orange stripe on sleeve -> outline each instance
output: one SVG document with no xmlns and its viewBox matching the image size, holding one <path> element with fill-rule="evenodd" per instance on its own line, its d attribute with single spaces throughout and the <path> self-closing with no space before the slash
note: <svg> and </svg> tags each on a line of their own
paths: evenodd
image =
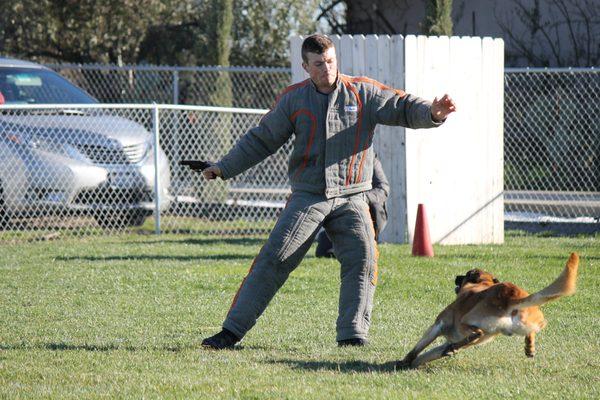
<svg viewBox="0 0 600 400">
<path fill-rule="evenodd" d="M 346 76 L 342 75 L 342 80 L 345 86 L 353 93 L 356 98 L 358 110 L 357 126 L 355 136 L 355 142 L 352 156 L 349 164 L 346 178 L 345 185 L 348 186 L 352 180 L 352 173 L 354 164 L 356 159 L 356 155 L 358 151 L 360 143 L 360 131 L 362 123 L 363 106 L 357 90 L 352 84 L 351 80 L 348 80 Z"/>
<path fill-rule="evenodd" d="M 317 127 L 317 121 L 315 115 L 307 109 L 300 109 L 294 113 L 291 118 L 291 121 L 294 122 L 299 115 L 305 115 L 310 118 L 311 122 L 311 127 L 306 149 L 304 153 L 302 165 L 295 171 L 294 178 L 298 176 L 305 168 L 308 162 L 310 152 L 314 139 Z"/>
</svg>

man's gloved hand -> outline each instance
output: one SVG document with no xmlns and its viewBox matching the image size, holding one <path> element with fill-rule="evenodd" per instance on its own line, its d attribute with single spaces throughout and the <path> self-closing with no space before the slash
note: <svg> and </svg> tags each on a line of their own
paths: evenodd
<svg viewBox="0 0 600 400">
<path fill-rule="evenodd" d="M 435 98 L 432 103 L 431 108 L 431 112 L 432 118 L 434 122 L 441 122 L 445 120 L 449 114 L 456 111 L 456 105 L 454 101 L 450 97 L 447 93 L 441 99 Z"/>
<path fill-rule="evenodd" d="M 216 179 L 216 177 L 218 177 L 222 178 L 222 173 L 220 169 L 220 168 L 213 164 L 207 168 L 202 171 L 202 173 L 205 179 L 209 180 Z"/>
</svg>

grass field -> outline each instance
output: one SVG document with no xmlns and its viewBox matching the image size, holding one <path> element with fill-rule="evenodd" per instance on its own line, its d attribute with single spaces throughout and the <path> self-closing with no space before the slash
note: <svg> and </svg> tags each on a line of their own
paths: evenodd
<svg viewBox="0 0 600 400">
<path fill-rule="evenodd" d="M 413 258 L 407 245 L 381 245 L 380 276 L 376 297 L 369 346 L 362 348 L 336 348 L 335 340 L 339 273 L 337 262 L 308 256 L 284 286 L 238 350 L 218 352 L 200 349 L 200 339 L 217 331 L 235 292 L 265 238 L 225 239 L 186 235 L 121 235 L 39 241 L 18 240 L 0 245 L 0 398 L 326 398 L 330 399 L 447 398 L 600 398 L 600 326 L 600 237 L 553 238 L 508 234 L 504 246 L 436 246 L 434 259 Z M 531 292 L 543 288 L 559 274 L 571 250 L 579 252 L 582 258 L 577 295 L 544 306 L 549 325 L 538 337 L 536 359 L 525 358 L 522 337 L 501 337 L 493 342 L 413 371 L 394 371 L 393 362 L 406 354 L 440 310 L 454 298 L 454 276 L 474 267 L 490 270 L 502 280 L 513 281 Z"/>
</svg>

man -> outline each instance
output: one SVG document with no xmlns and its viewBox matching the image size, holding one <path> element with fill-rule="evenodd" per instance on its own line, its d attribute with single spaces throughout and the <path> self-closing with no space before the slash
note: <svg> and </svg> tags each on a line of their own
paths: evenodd
<svg viewBox="0 0 600 400">
<path fill-rule="evenodd" d="M 368 78 L 346 76 L 338 73 L 335 49 L 330 39 L 323 35 L 312 35 L 304 40 L 302 47 L 303 67 L 311 77 L 284 90 L 269 113 L 262 118 L 258 126 L 249 130 L 221 160 L 203 171 L 205 179 L 231 178 L 253 166 L 272 154 L 294 135 L 294 142 L 288 170 L 292 193 L 265 245 L 260 251 L 234 298 L 221 332 L 204 340 L 201 345 L 214 349 L 232 348 L 254 325 L 274 295 L 301 261 L 311 245 L 318 230 L 323 226 L 334 245 L 337 257 L 341 264 L 341 282 L 338 317 L 336 325 L 338 345 L 366 345 L 371 316 L 373 295 L 377 280 L 377 253 L 375 235 L 364 193 L 371 188 L 373 154 L 372 143 L 374 129 L 377 124 L 405 126 L 411 128 L 438 127 L 455 108 L 453 100 L 447 95 L 430 102 L 383 85 Z"/>
<path fill-rule="evenodd" d="M 370 216 L 372 221 L 375 233 L 375 240 L 379 243 L 379 234 L 385 227 L 387 223 L 387 216 L 386 203 L 389 193 L 389 183 L 385 174 L 381 163 L 375 153 L 373 160 L 372 188 L 365 192 L 365 199 L 369 207 Z M 317 245 L 315 252 L 316 257 L 320 257 L 335 258 L 332 243 L 324 229 L 321 229 L 317 235 L 316 241 Z"/>
</svg>

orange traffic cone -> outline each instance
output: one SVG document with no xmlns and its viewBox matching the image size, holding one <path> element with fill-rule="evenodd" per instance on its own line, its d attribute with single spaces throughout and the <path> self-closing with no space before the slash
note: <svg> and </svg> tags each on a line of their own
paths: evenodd
<svg viewBox="0 0 600 400">
<path fill-rule="evenodd" d="M 431 242 L 427 219 L 424 204 L 418 204 L 417 216 L 416 221 L 413 240 L 412 255 L 415 256 L 419 256 L 434 257 L 434 252 Z"/>
</svg>

